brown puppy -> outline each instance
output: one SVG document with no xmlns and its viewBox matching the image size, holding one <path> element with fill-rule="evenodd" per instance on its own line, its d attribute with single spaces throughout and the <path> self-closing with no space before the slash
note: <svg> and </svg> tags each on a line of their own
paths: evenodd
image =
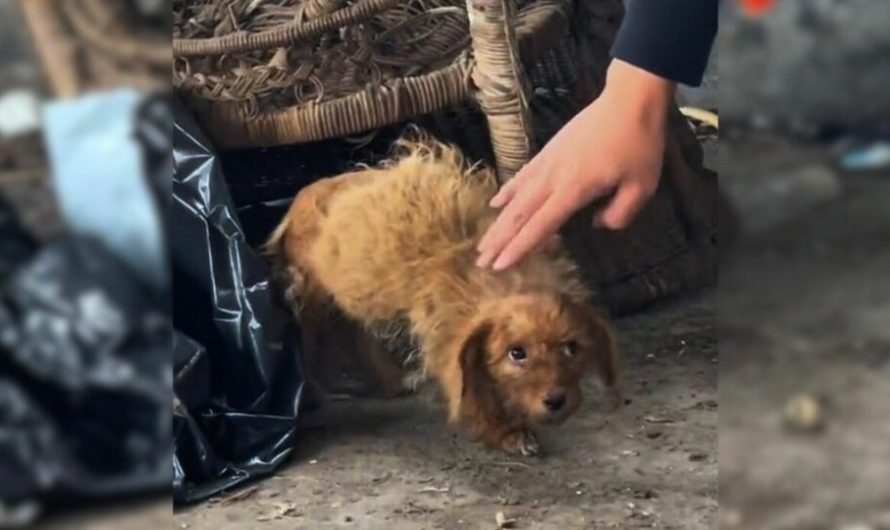
<svg viewBox="0 0 890 530">
<path fill-rule="evenodd" d="M 317 326 L 321 308 L 329 299 L 348 316 L 371 329 L 384 322 L 407 321 L 421 348 L 424 372 L 437 380 L 448 402 L 450 422 L 465 424 L 488 445 L 521 454 L 536 454 L 539 447 L 529 426 L 536 423 L 559 423 L 575 411 L 582 397 L 579 383 L 586 367 L 593 361 L 605 386 L 614 390 L 616 351 L 608 323 L 592 306 L 575 266 L 558 246 L 538 251 L 505 272 L 477 269 L 475 247 L 496 214 L 487 204 L 497 188 L 493 172 L 480 166 L 467 167 L 457 150 L 430 142 L 402 144 L 405 152 L 394 161 L 315 183 L 300 192 L 266 248 L 286 263 L 290 281 L 300 301 L 302 327 Z"/>
</svg>

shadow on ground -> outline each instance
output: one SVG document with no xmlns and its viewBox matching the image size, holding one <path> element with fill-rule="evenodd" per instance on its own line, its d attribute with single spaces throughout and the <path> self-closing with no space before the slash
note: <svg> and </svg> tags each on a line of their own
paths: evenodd
<svg viewBox="0 0 890 530">
<path fill-rule="evenodd" d="M 443 410 L 430 388 L 415 396 L 389 401 L 358 400 L 332 403 L 317 419 L 324 425 L 304 431 L 305 442 L 291 465 L 273 477 L 175 514 L 176 528 L 242 529 L 262 524 L 264 528 L 469 529 L 496 528 L 496 512 L 516 520 L 516 528 L 713 528 L 717 520 L 716 386 L 717 368 L 713 292 L 704 292 L 670 302 L 619 322 L 625 354 L 624 388 L 628 403 L 619 411 L 606 415 L 597 411 L 593 375 L 588 385 L 586 406 L 563 427 L 541 432 L 547 455 L 536 460 L 514 458 L 480 448 L 445 428 Z"/>
</svg>

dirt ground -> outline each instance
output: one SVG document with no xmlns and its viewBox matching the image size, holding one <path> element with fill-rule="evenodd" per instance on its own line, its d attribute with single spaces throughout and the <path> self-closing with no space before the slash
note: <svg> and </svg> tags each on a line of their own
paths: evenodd
<svg viewBox="0 0 890 530">
<path fill-rule="evenodd" d="M 304 431 L 303 443 L 290 464 L 272 477 L 173 514 L 174 528 L 226 530 L 248 528 L 495 529 L 495 514 L 501 510 L 521 528 L 673 528 L 890 530 L 890 309 L 890 215 L 890 174 L 842 175 L 842 196 L 740 245 L 721 269 L 720 290 L 689 294 L 618 322 L 625 354 L 624 388 L 629 403 L 616 413 L 602 415 L 589 393 L 587 405 L 565 426 L 542 433 L 547 454 L 538 460 L 516 459 L 483 450 L 444 428 L 442 409 L 430 392 L 387 402 L 364 400 L 334 403 Z M 805 147 L 773 142 L 758 144 L 732 141 L 722 144 L 718 165 L 722 183 L 825 156 L 824 146 Z M 164 499 L 143 506 L 89 507 L 89 513 L 45 524 L 44 528 L 166 528 L 170 517 L 170 500 Z M 801 394 L 813 395 L 824 404 L 824 430 L 808 434 L 793 433 L 782 427 L 782 411 L 789 398 Z M 801 111 L 813 86 L 812 78 L 787 69 L 804 89 L 791 91 L 798 106 L 779 100 L 779 109 Z M 0 18 L 1 59 L 17 56 L 15 26 Z M 22 64 L 7 65 L 3 86 L 35 82 L 34 69 Z M 749 97 L 729 97 L 723 111 L 730 115 L 736 102 L 742 114 L 751 112 Z M 874 98 L 855 98 L 859 110 L 873 116 Z M 757 84 L 761 79 L 739 62 L 739 76 Z M 132 526 L 120 524 L 123 512 L 140 521 Z M 717 342 L 720 336 L 719 424 Z M 819 93 L 837 94 L 834 85 L 826 84 Z M 729 82 L 723 86 L 745 88 L 746 84 Z M 718 427 L 719 431 L 719 504 L 718 510 Z M 846 32 L 865 39 L 866 32 Z M 107 514 L 94 522 L 97 510 Z M 786 57 L 761 53 L 757 57 Z"/>
<path fill-rule="evenodd" d="M 516 520 L 516 528 L 713 528 L 717 519 L 717 371 L 713 292 L 706 292 L 686 297 L 619 322 L 626 363 L 623 380 L 627 405 L 607 416 L 597 410 L 592 375 L 584 408 L 564 426 L 541 432 L 547 454 L 541 459 L 521 459 L 490 452 L 449 431 L 444 425 L 443 411 L 430 388 L 415 396 L 388 401 L 362 400 L 334 402 L 316 420 L 322 425 L 307 429 L 293 463 L 273 477 L 217 499 L 184 510 L 174 516 L 177 528 L 224 530 L 250 528 L 482 529 L 495 528 L 497 511 Z"/>
<path fill-rule="evenodd" d="M 719 470 L 722 529 L 890 529 L 890 320 L 890 214 L 886 208 L 890 190 L 890 169 L 868 175 L 839 175 L 841 195 L 741 246 L 721 269 L 719 304 L 720 370 Z M 772 140 L 765 142 L 721 142 L 721 182 L 769 173 L 771 168 L 796 166 L 825 158 L 829 151 L 822 145 L 800 146 Z M 789 399 L 798 394 L 809 395 L 823 404 L 824 430 L 808 434 L 792 433 L 783 427 L 783 410 Z"/>
</svg>

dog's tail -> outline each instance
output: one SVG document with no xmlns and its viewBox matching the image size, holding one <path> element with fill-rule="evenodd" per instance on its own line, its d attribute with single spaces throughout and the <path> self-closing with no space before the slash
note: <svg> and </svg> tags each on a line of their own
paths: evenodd
<svg viewBox="0 0 890 530">
<path fill-rule="evenodd" d="M 261 248 L 262 254 L 271 258 L 277 258 L 281 256 L 283 251 L 283 242 L 289 227 L 289 217 L 284 217 Z"/>
<path fill-rule="evenodd" d="M 295 202 L 261 248 L 261 252 L 269 261 L 272 281 L 282 286 L 284 300 L 294 315 L 299 321 L 307 287 L 306 276 L 295 263 L 290 263 L 287 253 L 286 243 L 292 226 L 292 214 L 295 207 Z"/>
<path fill-rule="evenodd" d="M 285 258 L 284 253 L 284 244 L 291 224 L 292 214 L 296 206 L 296 201 L 294 201 L 289 208 L 287 213 L 273 231 L 265 242 L 261 247 L 261 253 L 265 256 L 274 260 L 281 260 Z"/>
</svg>

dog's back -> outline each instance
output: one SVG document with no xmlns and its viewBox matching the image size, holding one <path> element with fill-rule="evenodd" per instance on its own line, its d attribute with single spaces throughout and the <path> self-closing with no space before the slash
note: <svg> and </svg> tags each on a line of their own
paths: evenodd
<svg viewBox="0 0 890 530">
<path fill-rule="evenodd" d="M 492 296 L 518 290 L 540 290 L 563 293 L 578 301 L 587 301 L 588 294 L 573 263 L 559 250 L 546 256 L 535 252 L 510 269 L 496 274 L 475 267 L 476 244 L 497 213 L 487 205 L 497 188 L 493 171 L 483 167 L 467 167 L 458 151 L 440 144 L 407 144 L 406 153 L 388 164 L 322 180 L 302 190 L 268 244 L 292 268 L 293 284 L 300 284 L 309 276 L 314 285 L 334 298 L 339 308 L 362 323 L 408 318 L 416 324 L 429 318 L 415 318 L 432 307 L 453 306 L 445 313 L 453 315 L 473 310 L 477 292 Z M 438 328 L 443 322 L 430 323 Z"/>
<path fill-rule="evenodd" d="M 488 169 L 467 169 L 459 153 L 445 146 L 409 145 L 408 153 L 392 165 L 377 169 L 368 169 L 317 182 L 303 190 L 295 200 L 287 216 L 271 237 L 268 248 L 284 254 L 283 259 L 307 273 L 334 297 L 343 310 L 364 321 L 386 320 L 402 316 L 410 309 L 412 295 L 419 293 L 454 260 L 471 255 L 474 242 L 494 215 L 486 204 L 497 188 L 493 174 Z"/>
</svg>

